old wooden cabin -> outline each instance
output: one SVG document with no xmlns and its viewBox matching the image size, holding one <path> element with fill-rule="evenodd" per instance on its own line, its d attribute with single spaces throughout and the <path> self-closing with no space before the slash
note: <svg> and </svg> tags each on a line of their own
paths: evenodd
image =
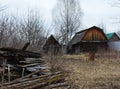
<svg viewBox="0 0 120 89">
<path fill-rule="evenodd" d="M 60 53 L 61 47 L 61 46 L 57 40 L 55 39 L 53 35 L 51 35 L 46 41 L 43 47 L 43 50 L 45 54 L 50 54 L 55 55 L 59 53 Z"/>
<path fill-rule="evenodd" d="M 94 51 L 95 52 L 102 49 L 103 50 L 107 49 L 108 45 L 107 44 L 107 38 L 104 32 L 102 31 L 104 30 L 98 27 L 94 26 L 93 27 L 86 29 L 76 33 L 75 35 L 69 43 L 68 46 L 68 53 L 74 53 L 87 52 Z"/>
</svg>

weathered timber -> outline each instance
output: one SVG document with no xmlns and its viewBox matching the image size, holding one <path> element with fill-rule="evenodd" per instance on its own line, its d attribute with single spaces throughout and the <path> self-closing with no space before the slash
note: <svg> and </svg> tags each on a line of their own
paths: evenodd
<svg viewBox="0 0 120 89">
<path fill-rule="evenodd" d="M 39 58 L 43 56 L 39 53 L 28 51 L 22 50 L 22 49 L 8 48 L 0 48 L 0 51 L 7 52 L 5 53 L 1 53 L 0 56 L 5 57 L 10 57 L 14 56 L 12 57 L 16 56 L 19 57 L 20 56 L 26 58 Z"/>
<path fill-rule="evenodd" d="M 61 83 L 53 84 L 43 87 L 43 89 L 51 89 L 55 88 L 68 86 L 68 83 L 67 82 L 63 82 Z M 35 89 L 37 88 L 32 88 Z M 65 87 L 65 89 L 66 89 L 66 88 Z"/>
<path fill-rule="evenodd" d="M 10 64 L 15 64 L 13 65 L 19 64 L 19 61 L 25 61 L 25 58 L 40 58 L 43 56 L 39 53 L 29 51 L 25 51 L 21 49 L 9 48 L 0 48 L 0 51 L 4 51 L 0 53 L 0 57 L 2 57 L 2 59 L 7 59 L 7 62 Z"/>
<path fill-rule="evenodd" d="M 19 72 L 21 72 L 23 67 L 32 67 L 43 64 L 43 63 L 44 62 L 39 59 L 37 59 L 42 57 L 42 54 L 36 52 L 26 51 L 27 47 L 31 44 L 30 43 L 26 43 L 22 49 L 11 48 L 7 48 L 5 47 L 0 48 L 0 59 L 5 60 L 3 59 L 7 59 L 7 64 L 11 64 L 12 65 L 16 68 L 17 68 Z M 28 72 L 26 69 L 25 74 L 32 72 L 28 70 Z M 29 57 L 29 61 L 28 63 L 28 59 Z M 34 59 L 36 60 L 33 60 Z"/>
<path fill-rule="evenodd" d="M 30 87 L 28 86 L 33 87 L 35 84 L 44 83 L 47 85 L 53 82 L 54 84 L 54 82 L 58 82 L 59 80 L 63 79 L 62 75 L 63 77 L 63 74 L 58 74 L 60 75 L 54 75 L 44 78 L 39 78 L 35 79 L 28 81 L 30 80 L 26 81 L 21 81 L 20 83 L 16 83 L 11 85 L 8 85 L 7 87 L 11 88 L 9 87 L 13 88 L 11 87 L 17 87 L 17 88 L 21 87 L 22 84 L 25 84 L 22 86 L 26 87 Z M 30 89 L 32 88 L 27 88 Z M 55 81 L 55 79 L 56 79 L 56 80 Z M 5 87 L 6 87 L 6 86 L 5 86 Z"/>
<path fill-rule="evenodd" d="M 39 60 L 37 61 L 19 61 L 19 63 L 31 64 L 32 63 L 41 63 L 41 61 Z"/>
<path fill-rule="evenodd" d="M 22 50 L 26 50 L 27 48 L 30 44 L 30 42 L 26 43 L 22 49 Z"/>
<path fill-rule="evenodd" d="M 40 63 L 32 63 L 23 65 L 18 65 L 16 66 L 24 68 L 33 66 L 38 65 L 40 65 Z"/>
<path fill-rule="evenodd" d="M 43 70 L 39 70 L 34 72 L 22 77 L 12 81 L 9 83 L 4 83 L 4 85 L 15 84 L 13 83 L 23 81 L 23 79 L 28 80 L 26 78 L 30 79 L 28 78 L 31 77 L 31 76 L 40 72 L 44 70 L 46 69 L 43 69 Z M 43 78 L 53 75 L 60 74 L 62 72 L 57 72 L 53 74 L 49 74 L 41 76 L 38 78 Z M 32 79 L 33 79 L 33 78 L 32 77 Z"/>
<path fill-rule="evenodd" d="M 34 89 L 38 87 L 40 88 L 49 87 L 47 86 L 51 87 L 64 86 L 67 84 L 63 82 L 66 82 L 62 80 L 66 80 L 64 78 L 65 76 L 61 73 L 63 72 L 57 72 L 52 74 L 51 74 L 44 76 L 46 75 L 35 77 L 37 78 L 29 78 L 25 79 L 27 78 L 21 79 L 20 79 L 19 83 L 18 81 L 6 84 L 3 84 L 5 85 L 1 88 L 5 89 L 8 88 L 21 89 L 22 86 L 24 89 Z M 49 86 L 50 85 L 52 86 Z"/>
<path fill-rule="evenodd" d="M 1 53 L 0 54 L 1 57 L 7 57 L 5 58 L 9 59 L 9 57 L 16 57 L 20 58 L 18 57 L 27 58 L 39 58 L 43 56 L 39 53 L 28 51 L 26 51 L 27 47 L 31 44 L 29 43 L 30 42 L 26 43 L 22 49 L 10 48 L 4 47 L 0 48 L 0 51 L 4 51 Z"/>
<path fill-rule="evenodd" d="M 67 82 L 62 82 L 64 83 L 58 83 L 52 84 L 40 83 L 39 85 L 39 83 L 32 85 L 34 86 L 25 87 L 25 89 L 40 89 L 38 88 L 45 89 L 51 89 L 65 86 L 68 86 Z"/>
</svg>

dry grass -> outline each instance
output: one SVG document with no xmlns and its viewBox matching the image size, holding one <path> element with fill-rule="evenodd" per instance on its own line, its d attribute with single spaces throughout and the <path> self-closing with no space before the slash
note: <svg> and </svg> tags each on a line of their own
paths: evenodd
<svg viewBox="0 0 120 89">
<path fill-rule="evenodd" d="M 65 63 L 63 59 L 65 58 L 62 56 L 46 56 L 44 57 L 45 61 L 50 68 L 51 70 L 51 72 L 62 71 L 64 71 L 64 69 L 63 69 L 65 65 Z"/>
<path fill-rule="evenodd" d="M 57 68 L 57 70 L 62 69 L 68 72 L 69 72 L 69 76 L 67 78 L 68 82 L 69 80 L 71 84 L 74 85 L 74 88 L 71 89 L 120 89 L 120 58 L 118 56 L 114 58 L 107 58 L 109 57 L 104 55 L 98 54 L 96 56 L 95 61 L 88 61 L 88 54 L 81 54 L 79 55 L 72 55 L 58 56 L 54 58 L 52 65 L 54 66 L 53 70 Z M 106 55 L 109 55 L 109 53 L 106 53 Z M 111 57 L 111 52 L 110 55 Z"/>
</svg>

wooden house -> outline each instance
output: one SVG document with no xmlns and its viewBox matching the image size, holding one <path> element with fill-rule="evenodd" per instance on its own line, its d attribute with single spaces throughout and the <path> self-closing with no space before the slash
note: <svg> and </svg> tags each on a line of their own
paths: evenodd
<svg viewBox="0 0 120 89">
<path fill-rule="evenodd" d="M 117 33 L 115 32 L 111 33 L 106 34 L 106 35 L 108 39 L 108 43 L 109 49 L 112 49 L 116 51 L 120 51 L 120 33 L 118 31 Z"/>
<path fill-rule="evenodd" d="M 70 42 L 69 41 L 68 48 L 68 53 L 74 53 L 87 52 L 94 51 L 95 52 L 101 49 L 107 49 L 107 38 L 104 32 L 102 31 L 104 30 L 98 27 L 94 26 L 93 27 L 86 29 L 76 33 Z"/>
<path fill-rule="evenodd" d="M 52 34 L 46 41 L 43 47 L 43 50 L 45 54 L 50 54 L 55 55 L 59 53 L 61 49 L 61 45 L 59 43 L 54 37 Z"/>
<path fill-rule="evenodd" d="M 110 33 L 106 34 L 106 36 L 109 42 L 110 41 L 119 41 L 120 39 L 119 34 L 114 32 L 112 33 Z"/>
</svg>

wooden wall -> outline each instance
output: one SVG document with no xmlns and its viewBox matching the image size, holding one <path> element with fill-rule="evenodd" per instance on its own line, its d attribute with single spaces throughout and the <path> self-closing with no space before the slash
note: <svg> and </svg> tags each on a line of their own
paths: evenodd
<svg viewBox="0 0 120 89">
<path fill-rule="evenodd" d="M 95 29 L 91 29 L 87 31 L 82 40 L 89 41 L 106 41 L 107 39 L 105 35 L 101 30 Z"/>
<path fill-rule="evenodd" d="M 107 50 L 108 46 L 107 42 L 91 43 L 93 42 L 83 42 L 85 43 L 80 43 L 73 45 L 73 48 L 72 53 L 76 53 L 85 52 L 91 52 L 91 51 L 95 52 L 103 50 Z"/>
</svg>

